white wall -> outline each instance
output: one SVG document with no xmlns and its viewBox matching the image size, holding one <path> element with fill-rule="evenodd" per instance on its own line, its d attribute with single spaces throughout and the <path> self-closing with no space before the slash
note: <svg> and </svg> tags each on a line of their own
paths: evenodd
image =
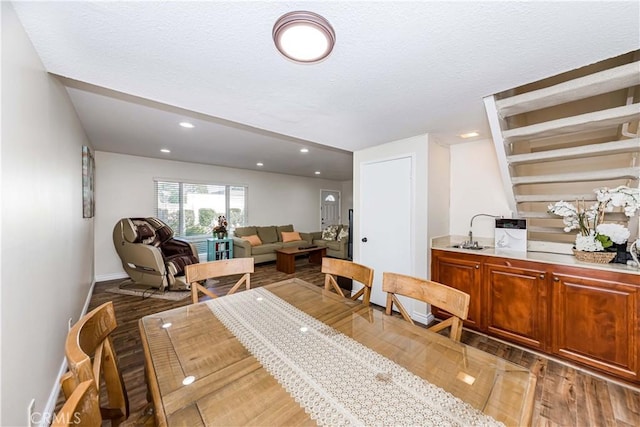
<svg viewBox="0 0 640 427">
<path fill-rule="evenodd" d="M 478 213 L 486 213 L 496 215 L 504 215 L 506 219 L 512 216 L 503 188 L 494 146 L 490 139 L 476 141 L 450 146 L 451 162 L 451 183 L 450 228 L 449 234 L 454 235 L 466 236 L 469 231 L 471 217 Z M 479 217 L 474 220 L 473 237 L 481 237 L 494 238 L 494 219 L 486 217 Z"/>
<path fill-rule="evenodd" d="M 51 395 L 64 359 L 64 346 L 69 318 L 78 319 L 91 286 L 93 275 L 93 219 L 82 219 L 82 186 L 81 147 L 88 142 L 63 86 L 47 74 L 9 2 L 2 2 L 2 166 L 1 281 L 2 396 L 0 425 L 7 426 L 27 425 L 27 408 L 31 399 L 35 398 L 35 412 L 42 412 Z"/>
<path fill-rule="evenodd" d="M 343 182 L 205 165 L 124 155 L 97 151 L 96 156 L 96 217 L 95 232 L 96 248 L 95 252 L 96 282 L 125 275 L 112 243 L 112 230 L 117 221 L 124 217 L 153 216 L 155 207 L 153 178 L 162 178 L 209 183 L 243 185 L 248 186 L 248 225 L 274 225 L 293 224 L 296 230 L 308 232 L 320 230 L 320 189 L 341 190 L 344 197 L 344 188 L 349 186 Z M 344 198 L 343 207 L 351 207 Z"/>
</svg>

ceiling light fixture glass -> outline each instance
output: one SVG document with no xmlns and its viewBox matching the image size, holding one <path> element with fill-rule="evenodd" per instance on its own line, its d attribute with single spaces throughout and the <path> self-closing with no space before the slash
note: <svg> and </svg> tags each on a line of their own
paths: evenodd
<svg viewBox="0 0 640 427">
<path fill-rule="evenodd" d="M 309 151 L 309 149 L 307 148 L 304 148 L 300 149 L 300 152 L 303 153 L 308 153 Z"/>
<path fill-rule="evenodd" d="M 471 132 L 460 134 L 459 136 L 464 139 L 475 137 L 479 136 L 479 133 L 476 131 L 471 131 Z"/>
<path fill-rule="evenodd" d="M 315 175 L 319 175 L 322 173 L 319 171 L 315 171 L 315 173 L 314 171 Z"/>
<path fill-rule="evenodd" d="M 331 53 L 335 43 L 335 33 L 329 22 L 323 17 L 315 13 L 307 11 L 294 11 L 281 16 L 274 25 L 272 34 L 274 42 L 278 50 L 286 57 L 296 62 L 303 63 L 313 63 L 321 61 Z"/>
<path fill-rule="evenodd" d="M 256 166 L 261 167 L 265 165 L 261 162 L 257 162 L 259 163 L 256 163 Z"/>
<path fill-rule="evenodd" d="M 161 149 L 160 151 L 163 153 L 169 153 L 172 152 L 168 149 Z"/>
<path fill-rule="evenodd" d="M 188 129 L 194 128 L 194 125 L 192 123 L 186 122 L 180 122 L 179 125 L 184 128 L 190 128 Z"/>
</svg>

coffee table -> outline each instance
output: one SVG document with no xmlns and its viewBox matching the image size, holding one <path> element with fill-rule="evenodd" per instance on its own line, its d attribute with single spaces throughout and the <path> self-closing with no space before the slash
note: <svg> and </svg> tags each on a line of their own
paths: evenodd
<svg viewBox="0 0 640 427">
<path fill-rule="evenodd" d="M 291 274 L 295 272 L 295 259 L 296 255 L 309 254 L 309 263 L 322 264 L 322 258 L 326 256 L 326 248 L 324 247 L 303 248 L 293 247 L 287 247 L 289 248 L 277 249 L 276 252 L 276 269 L 287 274 Z"/>
</svg>

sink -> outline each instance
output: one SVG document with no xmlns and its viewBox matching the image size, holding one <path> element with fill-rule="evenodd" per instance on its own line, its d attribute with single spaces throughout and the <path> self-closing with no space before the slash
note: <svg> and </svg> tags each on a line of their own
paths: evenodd
<svg viewBox="0 0 640 427">
<path fill-rule="evenodd" d="M 470 244 L 467 242 L 463 242 L 465 243 L 452 245 L 449 247 L 454 248 L 464 249 L 473 250 L 481 250 L 486 249 L 491 247 L 489 246 L 484 246 L 476 244 Z"/>
</svg>

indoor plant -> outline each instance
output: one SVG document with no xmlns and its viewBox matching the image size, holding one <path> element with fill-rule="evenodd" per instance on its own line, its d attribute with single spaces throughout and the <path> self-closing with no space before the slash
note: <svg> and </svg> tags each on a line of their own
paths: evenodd
<svg viewBox="0 0 640 427">
<path fill-rule="evenodd" d="M 227 231 L 228 222 L 225 216 L 222 215 L 217 218 L 218 225 L 213 228 L 213 231 L 215 235 L 219 238 L 225 238 Z"/>
<path fill-rule="evenodd" d="M 576 204 L 560 201 L 548 206 L 549 212 L 562 217 L 565 225 L 564 231 L 568 232 L 575 229 L 580 230 L 576 237 L 574 253 L 578 259 L 587 260 L 594 262 L 608 262 L 616 256 L 614 252 L 619 251 L 626 253 L 626 243 L 630 236 L 629 230 L 622 225 L 613 223 L 604 223 L 605 213 L 622 209 L 627 217 L 634 216 L 636 211 L 640 208 L 640 190 L 626 186 L 620 186 L 613 189 L 603 188 L 594 190 L 596 194 L 596 202 L 591 206 L 587 208 L 584 200 L 576 202 Z"/>
</svg>

